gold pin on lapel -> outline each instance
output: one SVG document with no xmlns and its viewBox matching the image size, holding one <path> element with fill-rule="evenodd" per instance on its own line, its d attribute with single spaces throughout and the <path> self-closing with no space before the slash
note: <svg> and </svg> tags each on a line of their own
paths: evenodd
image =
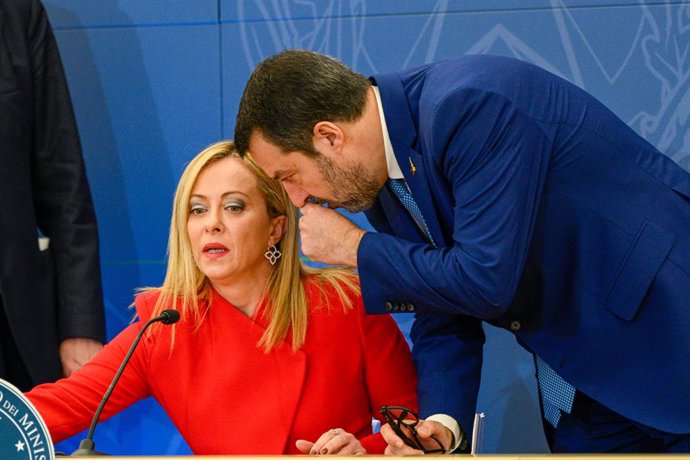
<svg viewBox="0 0 690 460">
<path fill-rule="evenodd" d="M 410 166 L 410 170 L 412 175 L 414 175 L 416 172 L 416 168 L 413 162 L 411 157 L 408 157 L 409 162 Z"/>
</svg>

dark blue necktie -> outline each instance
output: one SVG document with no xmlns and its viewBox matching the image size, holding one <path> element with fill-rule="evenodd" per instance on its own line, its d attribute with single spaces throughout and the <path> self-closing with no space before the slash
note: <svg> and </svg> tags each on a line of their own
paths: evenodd
<svg viewBox="0 0 690 460">
<path fill-rule="evenodd" d="M 419 228 L 426 237 L 429 242 L 435 246 L 435 243 L 432 237 L 421 212 L 417 204 L 414 200 L 406 184 L 404 179 L 389 179 L 388 182 L 389 187 L 398 198 L 413 218 Z"/>
<path fill-rule="evenodd" d="M 544 418 L 551 423 L 552 427 L 556 427 L 560 419 L 562 412 L 571 413 L 575 395 L 575 388 L 564 380 L 549 366 L 539 357 L 535 356 L 537 375 L 543 406 Z"/>
</svg>

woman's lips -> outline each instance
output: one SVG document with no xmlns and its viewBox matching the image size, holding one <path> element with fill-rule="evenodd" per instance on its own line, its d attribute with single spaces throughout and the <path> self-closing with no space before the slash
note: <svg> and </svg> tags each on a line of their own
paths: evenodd
<svg viewBox="0 0 690 460">
<path fill-rule="evenodd" d="M 209 243 L 204 246 L 203 251 L 206 256 L 210 258 L 218 258 L 223 256 L 228 253 L 228 248 L 223 245 L 219 243 Z"/>
</svg>

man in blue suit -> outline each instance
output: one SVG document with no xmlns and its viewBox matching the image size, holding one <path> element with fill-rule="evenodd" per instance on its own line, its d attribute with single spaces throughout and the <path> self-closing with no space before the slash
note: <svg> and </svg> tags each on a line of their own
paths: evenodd
<svg viewBox="0 0 690 460">
<path fill-rule="evenodd" d="M 481 320 L 509 330 L 535 357 L 547 437 L 554 452 L 690 452 L 690 191 L 690 175 L 658 151 L 591 96 L 575 86 L 533 65 L 504 57 L 470 56 L 367 79 L 332 58 L 306 51 L 288 50 L 261 62 L 248 81 L 239 109 L 234 141 L 242 154 L 249 152 L 262 167 L 283 184 L 303 215 L 300 224 L 303 252 L 315 261 L 357 267 L 368 312 L 411 311 L 417 315 L 411 332 L 419 376 L 420 415 L 446 414 L 467 427 L 471 426 L 479 385 L 484 337 Z M 417 428 L 425 441 L 433 432 L 450 450 L 460 442 L 452 421 L 441 415 L 428 418 Z M 365 214 L 378 232 L 365 232 L 332 209 L 339 207 Z M 390 454 L 414 453 L 385 426 Z"/>
</svg>

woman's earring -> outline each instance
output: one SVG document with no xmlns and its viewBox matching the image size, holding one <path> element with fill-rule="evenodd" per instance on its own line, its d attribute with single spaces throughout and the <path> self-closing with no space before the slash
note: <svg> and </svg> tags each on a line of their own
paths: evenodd
<svg viewBox="0 0 690 460">
<path fill-rule="evenodd" d="M 275 265 L 277 261 L 282 255 L 281 251 L 274 245 L 270 245 L 265 253 L 265 257 L 270 261 L 271 265 Z"/>
</svg>

